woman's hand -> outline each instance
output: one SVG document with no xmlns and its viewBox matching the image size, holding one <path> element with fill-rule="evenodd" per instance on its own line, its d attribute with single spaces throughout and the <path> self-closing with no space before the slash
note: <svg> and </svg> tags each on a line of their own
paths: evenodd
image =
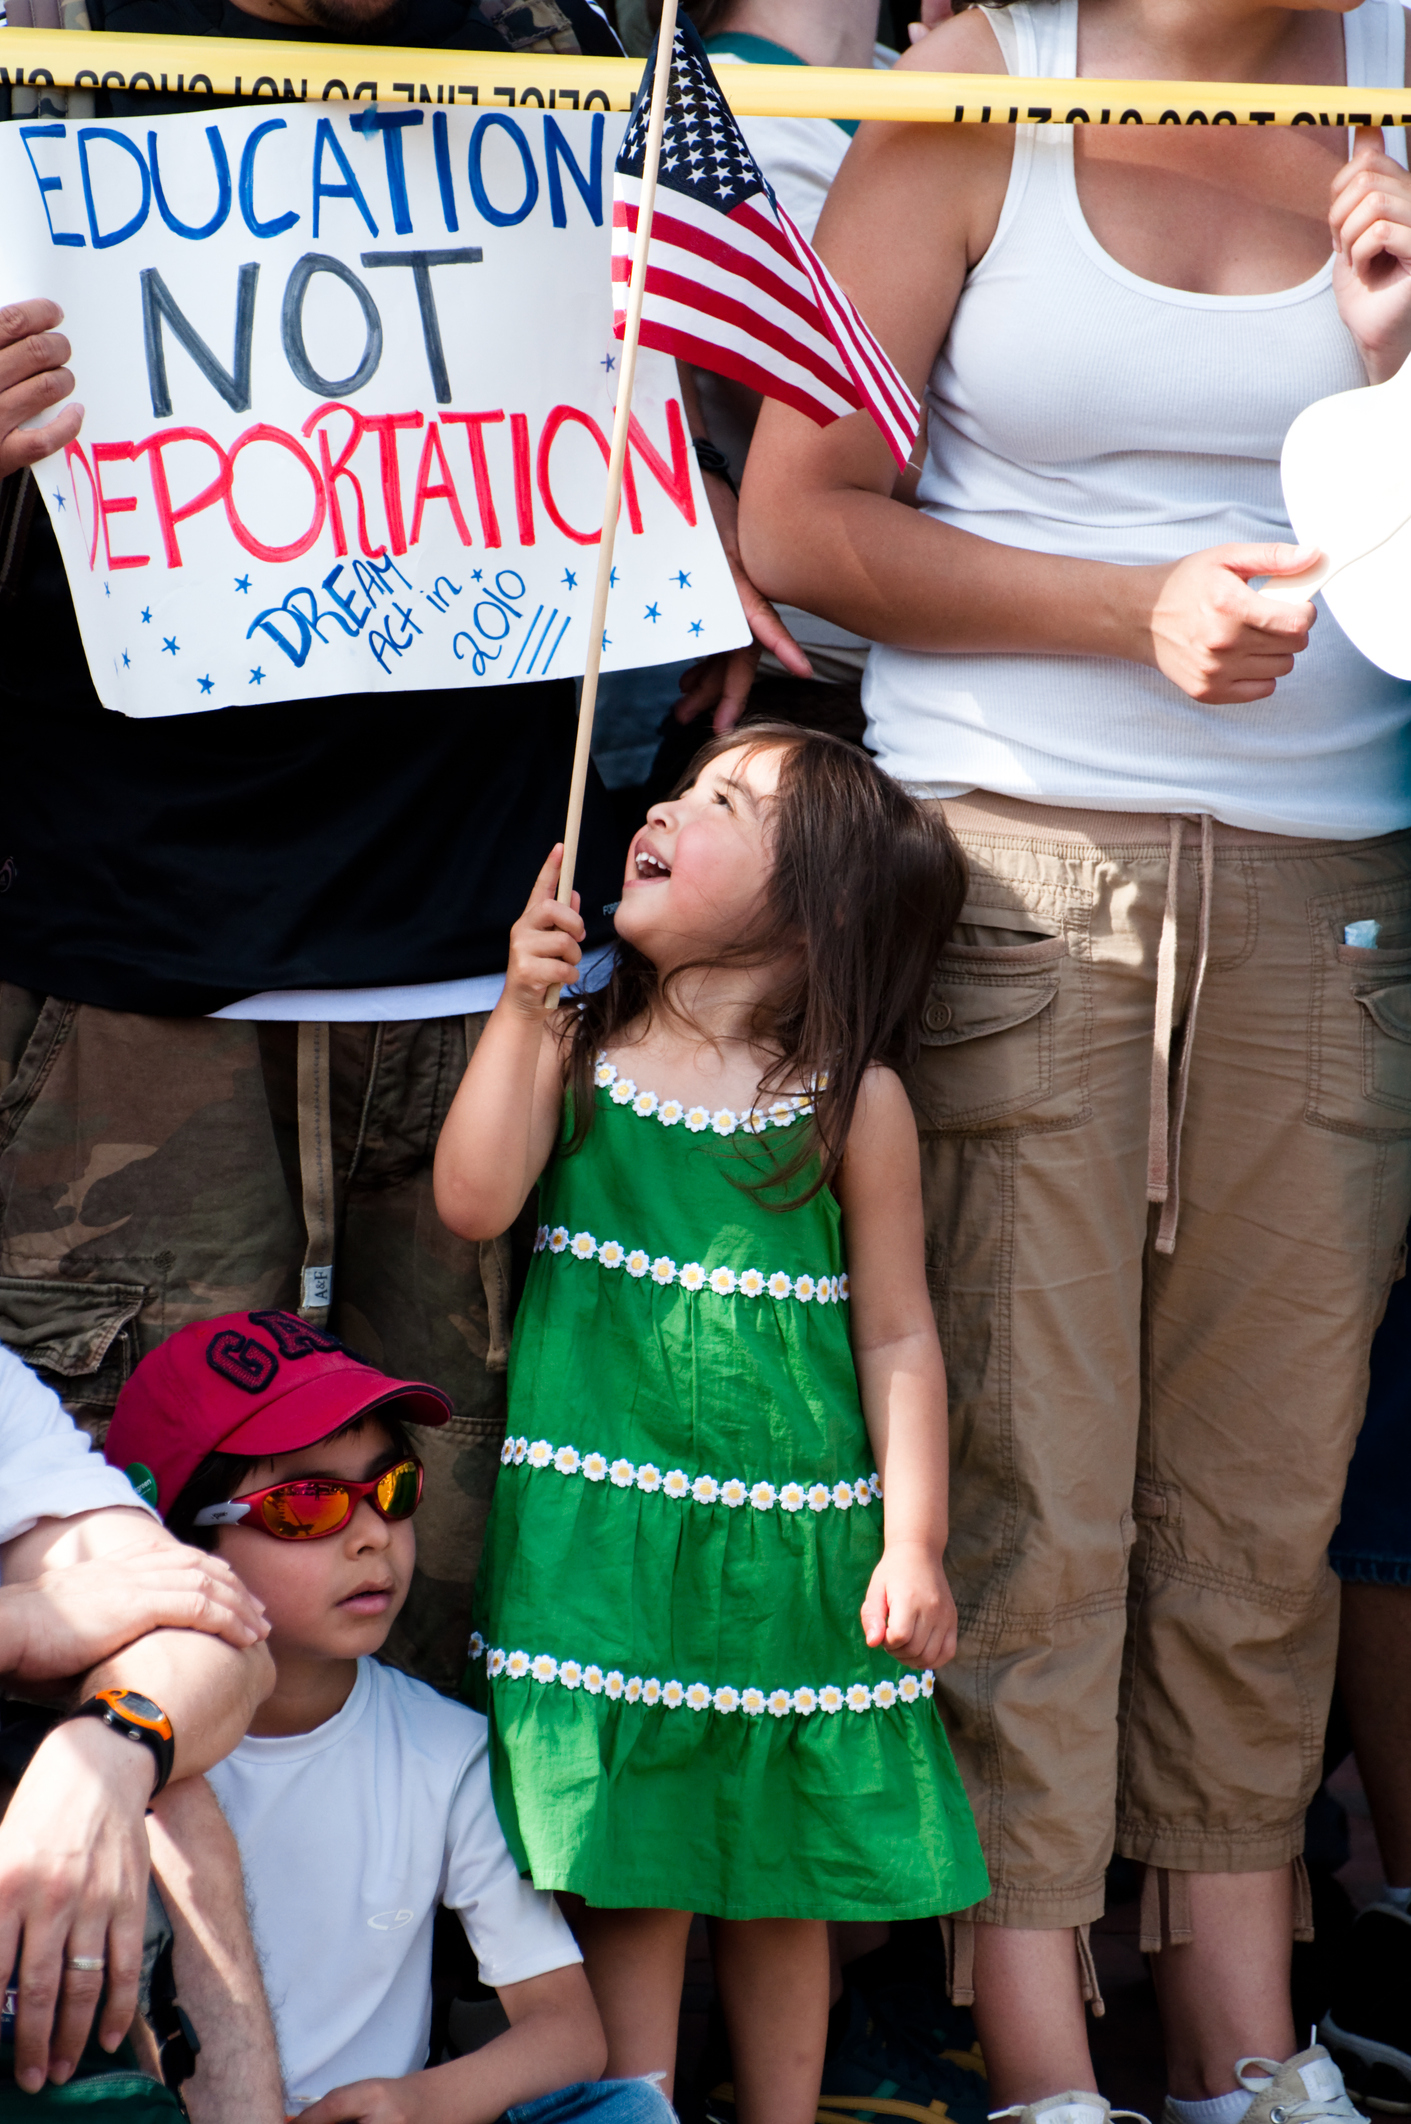
<svg viewBox="0 0 1411 2124">
<path fill-rule="evenodd" d="M 1292 671 L 1295 656 L 1307 647 L 1316 612 L 1310 601 L 1285 606 L 1250 589 L 1250 578 L 1301 574 L 1319 558 L 1318 550 L 1284 544 L 1252 545 L 1233 544 L 1197 552 L 1168 568 L 1152 567 L 1132 572 L 1149 579 L 1140 594 L 1150 596 L 1148 661 L 1193 699 L 1206 704 L 1242 703 L 1265 698 L 1274 692 L 1277 680 Z"/>
<path fill-rule="evenodd" d="M 705 474 L 704 485 L 732 578 L 753 638 L 747 646 L 707 658 L 687 671 L 681 679 L 681 695 L 672 713 L 684 725 L 711 710 L 713 732 L 722 735 L 735 727 L 744 711 L 762 653 L 767 649 L 790 671 L 801 678 L 813 677 L 812 666 L 774 609 L 745 572 L 741 559 L 738 534 L 738 500 L 726 482 L 716 474 Z"/>
<path fill-rule="evenodd" d="M 953 1659 L 957 1644 L 958 1615 L 941 1563 L 941 1553 L 932 1542 L 886 1542 L 881 1560 L 875 1568 L 861 1612 L 867 1645 L 874 1649 L 882 1646 L 901 1662 L 920 1668 L 936 1669 Z"/>
<path fill-rule="evenodd" d="M 508 1010 L 540 1022 L 543 1018 L 546 992 L 553 987 L 571 984 L 581 961 L 585 926 L 579 912 L 580 894 L 573 893 L 571 907 L 554 899 L 562 866 L 563 848 L 561 843 L 554 848 L 538 876 L 523 914 L 512 928 L 504 999 Z"/>
<path fill-rule="evenodd" d="M 1381 149 L 1378 128 L 1358 128 L 1356 154 L 1333 178 L 1330 220 L 1334 246 L 1333 283 L 1341 316 L 1357 342 L 1370 382 L 1380 383 L 1397 374 L 1411 349 L 1411 176 Z"/>
</svg>

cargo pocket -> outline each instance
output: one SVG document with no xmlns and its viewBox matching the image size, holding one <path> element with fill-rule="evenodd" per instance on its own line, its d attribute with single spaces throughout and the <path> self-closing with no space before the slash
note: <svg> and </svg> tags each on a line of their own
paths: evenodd
<svg viewBox="0 0 1411 2124">
<path fill-rule="evenodd" d="M 1307 1118 L 1328 1128 L 1373 1139 L 1394 1140 L 1411 1136 L 1411 944 L 1389 949 L 1356 947 L 1340 941 L 1341 915 L 1324 942 L 1321 965 L 1315 969 Z"/>
<path fill-rule="evenodd" d="M 0 1338 L 50 1385 L 68 1408 L 100 1442 L 118 1394 L 139 1358 L 135 1323 L 148 1295 L 145 1285 L 120 1282 L 79 1283 L 56 1279 L 0 1277 Z"/>
<path fill-rule="evenodd" d="M 921 1053 L 909 1076 L 908 1086 L 922 1131 L 1037 1130 L 1071 1125 L 1084 1117 L 1084 1029 L 1086 1010 L 1081 971 L 1060 935 L 1043 935 L 1021 943 L 953 943 L 942 953 L 922 1014 Z"/>
</svg>

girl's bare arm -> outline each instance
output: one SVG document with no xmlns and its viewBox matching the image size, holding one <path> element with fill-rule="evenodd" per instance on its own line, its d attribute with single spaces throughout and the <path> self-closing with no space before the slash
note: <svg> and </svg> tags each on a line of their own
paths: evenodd
<svg viewBox="0 0 1411 2124">
<path fill-rule="evenodd" d="M 945 1369 L 926 1285 L 919 1153 L 914 1119 L 901 1082 L 889 1068 L 873 1067 L 865 1080 L 838 1180 L 849 1265 L 852 1343 L 864 1413 L 883 1486 L 885 1546 L 861 1613 L 866 1639 L 912 1665 L 934 1668 L 954 1656 L 957 1619 L 942 1563 L 948 1529 L 948 1441 Z"/>
<path fill-rule="evenodd" d="M 577 973 L 585 931 L 576 892 L 571 909 L 554 900 L 562 855 L 561 844 L 554 849 L 538 877 L 523 915 L 511 931 L 506 987 L 469 1062 L 438 1142 L 433 1177 L 436 1206 L 444 1223 L 462 1238 L 493 1239 L 514 1221 L 552 1154 L 563 1100 L 563 1042 L 572 1018 L 569 1010 L 545 1012 L 545 994 L 550 987 L 571 982 Z"/>
</svg>

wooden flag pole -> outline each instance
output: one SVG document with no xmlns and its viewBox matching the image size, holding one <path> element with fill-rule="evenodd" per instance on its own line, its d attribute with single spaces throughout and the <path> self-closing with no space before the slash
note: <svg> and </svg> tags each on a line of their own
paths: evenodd
<svg viewBox="0 0 1411 2124">
<path fill-rule="evenodd" d="M 586 660 L 581 693 L 560 879 L 556 899 L 562 904 L 571 904 L 588 770 L 617 524 L 620 506 L 644 297 L 648 254 L 674 44 L 678 0 L 663 0 L 651 100 L 637 232 L 628 294 L 616 406 Z M 557 1008 L 560 990 L 556 985 L 546 992 L 546 1009 Z"/>
</svg>

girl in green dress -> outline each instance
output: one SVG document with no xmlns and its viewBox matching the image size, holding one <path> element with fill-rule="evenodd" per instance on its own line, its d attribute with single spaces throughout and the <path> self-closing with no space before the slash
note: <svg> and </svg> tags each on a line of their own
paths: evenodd
<svg viewBox="0 0 1411 2124">
<path fill-rule="evenodd" d="M 964 864 L 944 828 L 851 746 L 791 727 L 760 725 L 711 744 L 683 792 L 655 808 L 629 850 L 612 978 L 580 1004 L 545 1011 L 545 992 L 574 977 L 584 925 L 552 896 L 562 853 L 555 849 L 512 936 L 506 989 L 473 1056 L 436 1152 L 436 1202 L 449 1227 L 468 1238 L 503 1232 L 538 1183 L 540 1228 L 513 1344 L 509 1427 L 481 1573 L 470 1688 L 489 1713 L 495 1799 L 510 1847 L 537 1885 L 567 1893 L 609 2039 L 608 2074 L 671 2073 L 689 1914 L 711 1914 L 741 2124 L 812 2124 L 827 2032 L 827 1919 L 910 1918 L 969 1906 L 988 1892 L 976 1834 L 933 1697 L 934 1670 L 953 1655 L 957 1619 L 942 1567 L 947 1511 L 946 1389 L 924 1273 L 918 1141 L 900 1077 L 935 961 L 964 899 Z"/>
</svg>

